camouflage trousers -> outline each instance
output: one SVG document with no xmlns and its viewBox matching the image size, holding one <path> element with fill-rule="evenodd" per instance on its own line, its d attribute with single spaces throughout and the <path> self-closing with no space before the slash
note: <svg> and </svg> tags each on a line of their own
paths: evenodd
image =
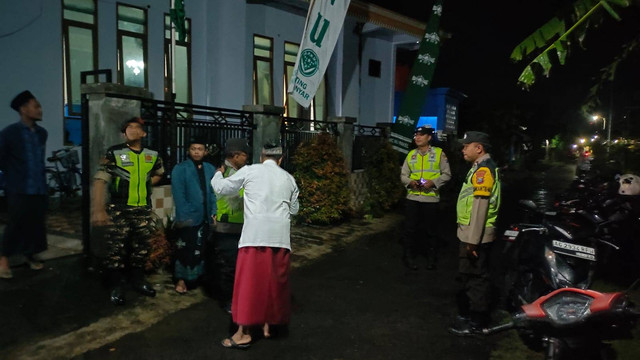
<svg viewBox="0 0 640 360">
<path fill-rule="evenodd" d="M 148 259 L 150 249 L 149 240 L 155 229 L 155 225 L 154 220 L 151 215 L 151 209 L 144 207 L 139 207 L 119 206 L 110 204 L 107 208 L 107 212 L 111 218 L 113 224 L 109 225 L 105 232 L 105 237 L 107 248 L 107 256 L 105 260 L 105 265 L 108 269 L 115 270 L 122 270 L 128 267 L 135 269 L 143 269 Z"/>
</svg>

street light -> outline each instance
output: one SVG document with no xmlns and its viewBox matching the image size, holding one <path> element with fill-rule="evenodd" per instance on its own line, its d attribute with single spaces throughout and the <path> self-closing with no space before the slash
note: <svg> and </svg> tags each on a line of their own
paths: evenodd
<svg viewBox="0 0 640 360">
<path fill-rule="evenodd" d="M 608 128 L 607 129 L 607 153 L 609 153 L 611 141 L 611 120 L 610 118 L 610 123 Z M 593 115 L 592 117 L 593 121 L 597 121 L 595 120 L 602 119 L 603 121 L 603 131 L 606 127 L 606 119 L 603 117 L 599 115 Z"/>
<path fill-rule="evenodd" d="M 603 121 L 603 130 L 607 129 L 606 128 L 606 119 L 603 117 L 598 116 L 600 115 L 594 115 L 593 114 L 592 119 L 595 123 L 598 119 L 602 119 Z"/>
</svg>

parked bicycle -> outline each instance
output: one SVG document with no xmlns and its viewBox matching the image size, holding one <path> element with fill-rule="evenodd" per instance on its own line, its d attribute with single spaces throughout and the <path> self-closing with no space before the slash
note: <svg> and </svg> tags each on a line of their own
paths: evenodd
<svg viewBox="0 0 640 360">
<path fill-rule="evenodd" d="M 70 147 L 65 148 L 53 151 L 52 156 L 47 158 L 48 162 L 53 164 L 53 166 L 47 166 L 45 170 L 47 179 L 47 184 L 50 196 L 55 195 L 57 192 L 62 197 L 76 197 L 81 189 L 81 171 L 78 167 L 79 163 L 78 151 Z"/>
</svg>

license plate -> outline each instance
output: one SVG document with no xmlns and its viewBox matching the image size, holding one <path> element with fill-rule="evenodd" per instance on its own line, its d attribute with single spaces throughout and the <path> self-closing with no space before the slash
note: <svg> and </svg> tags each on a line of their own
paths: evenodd
<svg viewBox="0 0 640 360">
<path fill-rule="evenodd" d="M 560 241 L 556 240 L 552 240 L 552 244 L 555 252 L 575 257 L 589 260 L 594 261 L 596 260 L 596 252 L 595 248 L 574 244 Z"/>
<path fill-rule="evenodd" d="M 506 230 L 504 233 L 504 237 L 508 239 L 506 240 L 513 241 L 518 237 L 519 231 L 515 230 Z"/>
</svg>

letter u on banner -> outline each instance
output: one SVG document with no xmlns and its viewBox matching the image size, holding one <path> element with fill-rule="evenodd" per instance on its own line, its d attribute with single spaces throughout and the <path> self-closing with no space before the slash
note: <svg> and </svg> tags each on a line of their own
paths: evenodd
<svg viewBox="0 0 640 360">
<path fill-rule="evenodd" d="M 305 23 L 304 31 L 292 76 L 288 85 L 287 91 L 303 108 L 308 108 L 324 75 L 344 22 L 345 17 L 351 0 L 312 0 Z"/>
</svg>

